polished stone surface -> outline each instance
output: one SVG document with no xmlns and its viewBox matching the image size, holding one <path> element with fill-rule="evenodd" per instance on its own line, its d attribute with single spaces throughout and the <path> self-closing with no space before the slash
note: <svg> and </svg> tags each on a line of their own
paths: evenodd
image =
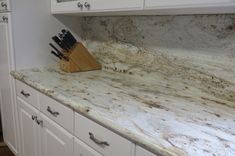
<svg viewBox="0 0 235 156">
<path fill-rule="evenodd" d="M 48 68 L 14 71 L 11 74 L 17 79 L 27 84 L 52 98 L 110 129 L 159 155 L 185 155 L 196 156 L 200 155 L 217 156 L 235 156 L 235 84 L 231 81 L 226 80 L 226 75 L 235 74 L 233 70 L 225 71 L 224 77 L 220 77 L 212 74 L 205 69 L 199 70 L 193 66 L 187 65 L 176 58 L 163 55 L 159 55 L 156 57 L 148 57 L 152 58 L 142 66 L 145 68 L 127 68 L 119 63 L 117 67 L 110 68 L 104 65 L 104 70 L 70 74 L 62 72 L 55 68 Z M 141 55 L 132 53 L 136 60 L 143 61 Z M 217 65 L 215 71 L 219 71 L 223 66 Z M 130 56 L 129 61 L 132 65 L 133 62 Z M 213 66 L 209 63 L 208 66 Z M 205 63 L 204 67 L 207 67 Z"/>
</svg>

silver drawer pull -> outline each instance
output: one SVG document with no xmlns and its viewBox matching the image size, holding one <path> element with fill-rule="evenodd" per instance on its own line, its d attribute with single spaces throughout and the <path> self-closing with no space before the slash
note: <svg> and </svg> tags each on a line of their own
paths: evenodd
<svg viewBox="0 0 235 156">
<path fill-rule="evenodd" d="M 79 8 L 83 8 L 83 4 L 82 4 L 79 2 L 78 1 L 77 7 Z"/>
<path fill-rule="evenodd" d="M 52 111 L 52 110 L 48 105 L 47 110 L 48 112 L 55 117 L 56 117 L 61 113 L 54 111 Z"/>
<path fill-rule="evenodd" d="M 43 121 L 42 120 L 38 120 L 36 119 L 37 124 L 41 126 L 42 128 L 43 126 Z"/>
<path fill-rule="evenodd" d="M 37 116 L 33 115 L 32 116 L 32 120 L 37 120 Z"/>
<path fill-rule="evenodd" d="M 2 1 L 1 6 L 4 7 L 6 10 L 7 8 L 7 4 L 3 2 Z"/>
<path fill-rule="evenodd" d="M 103 146 L 109 146 L 109 143 L 105 141 L 101 141 L 96 138 L 95 137 L 90 131 L 89 133 L 90 139 L 98 145 L 101 146 L 105 147 Z"/>
<path fill-rule="evenodd" d="M 87 2 L 85 2 L 84 5 L 88 10 L 90 8 L 90 4 Z"/>
<path fill-rule="evenodd" d="M 27 98 L 31 95 L 29 93 L 25 93 L 23 89 L 21 92 L 21 94 L 25 97 Z"/>
</svg>

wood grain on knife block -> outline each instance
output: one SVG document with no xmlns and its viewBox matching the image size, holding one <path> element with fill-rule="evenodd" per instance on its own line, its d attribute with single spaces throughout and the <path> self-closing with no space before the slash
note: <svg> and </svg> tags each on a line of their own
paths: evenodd
<svg viewBox="0 0 235 156">
<path fill-rule="evenodd" d="M 95 59 L 88 51 L 84 46 L 82 43 L 77 43 L 73 49 L 71 50 L 69 54 L 65 54 L 68 58 L 69 56 L 69 61 L 64 60 L 60 60 L 60 67 L 63 71 L 71 73 L 76 72 L 89 71 L 93 70 L 97 70 L 101 69 L 101 66 Z"/>
</svg>

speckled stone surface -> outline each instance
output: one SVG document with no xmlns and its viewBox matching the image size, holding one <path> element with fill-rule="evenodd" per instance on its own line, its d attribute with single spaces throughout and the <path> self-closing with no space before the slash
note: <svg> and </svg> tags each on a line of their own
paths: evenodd
<svg viewBox="0 0 235 156">
<path fill-rule="evenodd" d="M 136 72 L 132 70 L 124 69 L 120 70 L 106 67 L 104 71 L 95 71 L 71 74 L 66 74 L 55 68 L 36 69 L 15 71 L 11 72 L 14 77 L 54 99 L 110 129 L 119 134 L 144 147 L 159 155 L 165 155 L 216 156 L 235 156 L 235 86 L 232 81 L 228 81 L 217 76 L 195 69 L 183 66 L 177 59 L 172 58 L 174 61 L 165 56 L 160 55 L 152 62 L 156 62 L 158 66 L 154 66 L 154 73 L 146 70 Z M 112 70 L 121 72 L 122 73 L 114 72 Z"/>
</svg>

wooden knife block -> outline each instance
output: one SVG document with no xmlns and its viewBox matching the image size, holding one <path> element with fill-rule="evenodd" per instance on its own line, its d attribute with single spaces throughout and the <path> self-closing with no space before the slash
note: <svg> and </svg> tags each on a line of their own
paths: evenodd
<svg viewBox="0 0 235 156">
<path fill-rule="evenodd" d="M 82 43 L 77 43 L 72 50 L 68 52 L 64 52 L 63 54 L 69 58 L 69 61 L 63 60 L 65 59 L 60 60 L 59 65 L 60 63 L 60 68 L 62 71 L 70 73 L 87 71 L 96 70 L 100 70 L 101 68 L 101 66 L 88 51 L 84 46 Z"/>
</svg>

